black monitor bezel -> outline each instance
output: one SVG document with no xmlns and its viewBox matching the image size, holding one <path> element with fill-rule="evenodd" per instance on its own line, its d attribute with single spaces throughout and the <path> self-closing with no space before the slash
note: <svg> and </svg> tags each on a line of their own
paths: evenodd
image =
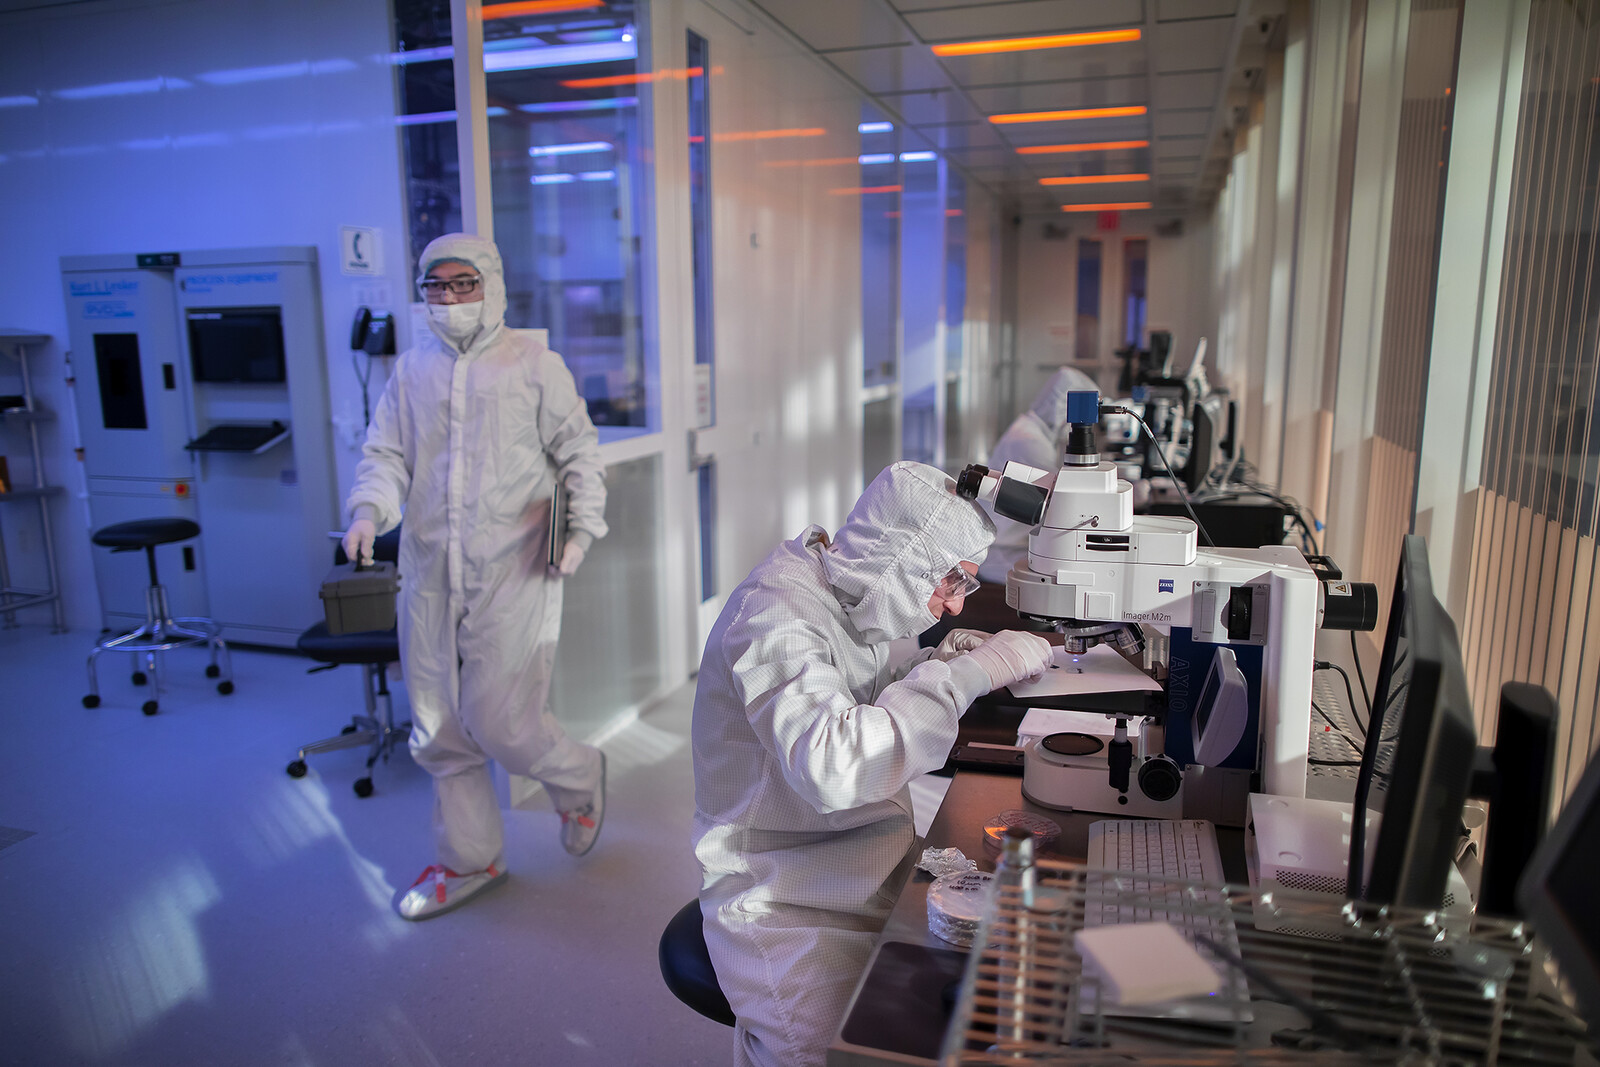
<svg viewBox="0 0 1600 1067">
<path fill-rule="evenodd" d="M 1583 849 L 1586 843 L 1577 838 L 1577 832 L 1600 800 L 1600 759 L 1591 759 L 1554 823 L 1531 858 L 1517 886 L 1516 899 L 1519 908 L 1554 955 L 1563 978 L 1570 984 L 1581 1012 L 1589 1019 L 1600 1019 L 1600 963 L 1585 946 L 1580 929 L 1550 887 L 1557 868 L 1573 848 Z"/>
<path fill-rule="evenodd" d="M 1436 702 L 1443 656 L 1436 631 L 1427 625 L 1427 611 L 1434 602 L 1425 538 L 1407 534 L 1402 543 L 1378 674 L 1374 680 L 1373 701 L 1351 811 L 1364 812 L 1369 806 L 1372 781 L 1388 709 L 1388 695 L 1392 685 L 1398 644 L 1402 628 L 1407 636 L 1406 655 L 1411 661 L 1411 678 L 1408 686 L 1407 705 L 1419 695 L 1431 702 Z M 1373 886 L 1365 885 L 1365 817 L 1352 818 L 1347 875 L 1347 896 L 1352 899 L 1370 899 Z M 1386 815 L 1392 801 L 1399 810 L 1412 810 L 1419 782 L 1413 778 L 1401 782 L 1397 797 L 1393 788 L 1383 802 Z M 1373 881 L 1377 881 L 1378 841 L 1374 841 Z M 1384 834 L 1380 823 L 1379 838 Z"/>
<path fill-rule="evenodd" d="M 237 305 L 239 306 L 194 307 L 185 309 L 185 335 L 189 351 L 191 378 L 197 384 L 222 384 L 277 385 L 287 382 L 287 350 L 282 307 L 277 305 Z M 276 346 L 271 355 L 274 364 L 272 376 L 218 377 L 207 374 L 197 334 L 197 321 L 204 317 L 214 316 L 220 319 L 242 315 L 269 316 L 276 324 Z"/>
</svg>

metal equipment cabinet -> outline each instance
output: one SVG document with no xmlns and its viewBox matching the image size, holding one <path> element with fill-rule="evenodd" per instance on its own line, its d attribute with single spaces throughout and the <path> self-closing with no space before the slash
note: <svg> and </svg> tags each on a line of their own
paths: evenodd
<svg viewBox="0 0 1600 1067">
<path fill-rule="evenodd" d="M 0 352 L 7 358 L 0 361 L 0 407 L 0 454 L 19 455 L 11 447 L 20 438 L 26 438 L 26 448 L 21 455 L 29 461 L 31 485 L 16 485 L 17 471 L 8 464 L 6 491 L 0 493 L 0 531 L 10 516 L 25 512 L 30 504 L 36 510 L 47 567 L 47 588 L 42 589 L 14 587 L 6 552 L 4 535 L 0 532 L 0 618 L 7 627 L 15 625 L 15 612 L 24 608 L 53 604 L 55 632 L 65 630 L 48 499 L 63 492 L 62 487 L 45 484 L 38 424 L 54 420 L 54 413 L 41 408 L 35 399 L 28 363 L 28 349 L 48 343 L 50 336 L 0 327 Z M 11 393 L 9 378 L 12 373 L 19 375 L 21 394 Z"/>
</svg>

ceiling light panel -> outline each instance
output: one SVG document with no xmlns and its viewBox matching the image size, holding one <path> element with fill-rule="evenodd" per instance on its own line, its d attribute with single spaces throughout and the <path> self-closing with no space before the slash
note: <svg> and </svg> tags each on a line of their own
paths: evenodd
<svg viewBox="0 0 1600 1067">
<path fill-rule="evenodd" d="M 934 44 L 931 51 L 941 57 L 1020 52 L 1138 42 L 1143 32 L 1136 27 L 1110 30 L 1096 30 L 1080 32 Z"/>
<path fill-rule="evenodd" d="M 1144 24 L 1143 0 L 1018 0 L 1014 2 L 957 7 L 946 3 L 937 9 L 905 12 L 906 20 L 923 40 L 931 44 L 968 40 L 1069 33 L 1105 29 L 1121 29 Z"/>
</svg>

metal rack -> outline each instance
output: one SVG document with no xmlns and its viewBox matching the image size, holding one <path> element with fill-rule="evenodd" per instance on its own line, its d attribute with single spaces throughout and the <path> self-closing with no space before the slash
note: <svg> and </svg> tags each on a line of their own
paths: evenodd
<svg viewBox="0 0 1600 1067">
<path fill-rule="evenodd" d="M 0 617 L 7 627 L 15 625 L 15 613 L 24 608 L 53 604 L 55 629 L 57 633 L 65 629 L 57 563 L 50 516 L 50 498 L 62 494 L 62 488 L 45 483 L 38 425 L 54 420 L 54 413 L 40 407 L 35 397 L 28 365 L 27 348 L 48 343 L 50 336 L 24 331 L 0 329 L 0 351 L 16 362 L 21 383 L 23 405 L 0 411 L 0 424 L 9 429 L 18 428 L 26 434 L 32 470 L 32 486 L 11 486 L 9 491 L 0 493 L 0 507 L 32 504 L 37 510 L 47 568 L 48 586 L 42 590 L 14 586 L 4 548 L 4 540 L 0 537 Z"/>
<path fill-rule="evenodd" d="M 1547 1064 L 1592 1062 L 1596 1047 L 1580 1019 L 1554 995 L 1544 956 L 1527 924 L 1475 917 L 1469 932 L 1436 912 L 1374 906 L 1307 894 L 1255 893 L 1247 888 L 1171 881 L 1039 861 L 1020 886 L 1002 877 L 992 907 L 972 949 L 940 1056 L 941 1067 L 984 1064 L 1121 1065 L 1130 1064 Z M 1150 916 L 1209 933 L 1210 948 L 1190 937 L 1223 980 L 1217 995 L 1162 1005 L 1164 1017 L 1128 1017 L 1101 1008 L 1099 982 L 1084 972 L 1072 938 L 1098 910 L 1114 901 L 1117 908 L 1148 909 Z M 1175 1018 L 1187 1009 L 1195 1021 Z"/>
</svg>

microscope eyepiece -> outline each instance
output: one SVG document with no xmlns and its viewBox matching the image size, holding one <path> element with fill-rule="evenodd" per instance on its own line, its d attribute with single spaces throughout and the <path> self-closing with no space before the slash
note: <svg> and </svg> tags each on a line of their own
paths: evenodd
<svg viewBox="0 0 1600 1067">
<path fill-rule="evenodd" d="M 968 500 L 976 500 L 980 492 L 983 478 L 990 474 L 989 469 L 983 465 L 971 464 L 962 470 L 956 481 L 956 491 L 958 496 Z"/>
</svg>

